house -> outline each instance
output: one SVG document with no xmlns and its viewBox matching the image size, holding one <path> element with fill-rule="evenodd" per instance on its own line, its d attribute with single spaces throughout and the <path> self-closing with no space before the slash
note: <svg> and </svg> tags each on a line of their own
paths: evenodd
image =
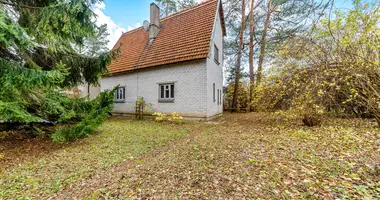
<svg viewBox="0 0 380 200">
<path fill-rule="evenodd" d="M 113 112 L 118 113 L 131 114 L 135 112 L 135 105 L 138 97 L 143 97 L 145 102 L 151 104 L 154 111 L 164 113 L 176 112 L 186 118 L 201 119 L 209 119 L 220 115 L 223 110 L 223 39 L 226 34 L 222 4 L 220 0 L 209 0 L 193 7 L 173 14 L 160 20 L 160 10 L 154 2 L 150 6 L 150 22 L 145 28 L 141 27 L 123 34 L 118 41 L 114 48 L 120 47 L 121 52 L 119 57 L 111 63 L 109 67 L 110 75 L 101 78 L 101 92 L 119 85 L 115 95 L 115 104 Z"/>
</svg>

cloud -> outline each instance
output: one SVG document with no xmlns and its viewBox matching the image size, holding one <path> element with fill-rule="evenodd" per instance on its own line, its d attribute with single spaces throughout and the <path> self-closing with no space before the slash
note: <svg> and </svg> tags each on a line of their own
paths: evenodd
<svg viewBox="0 0 380 200">
<path fill-rule="evenodd" d="M 107 38 L 109 40 L 108 47 L 110 49 L 115 45 L 118 39 L 119 39 L 123 32 L 126 32 L 126 29 L 121 26 L 116 24 L 112 19 L 111 17 L 104 14 L 102 10 L 103 10 L 107 7 L 106 6 L 104 2 L 100 2 L 94 6 L 94 12 L 97 16 L 96 20 L 96 24 L 99 26 L 103 24 L 107 24 L 107 27 L 109 35 Z"/>
<path fill-rule="evenodd" d="M 127 30 L 130 31 L 137 28 L 142 26 L 141 23 L 136 23 L 135 26 L 128 26 Z"/>
</svg>

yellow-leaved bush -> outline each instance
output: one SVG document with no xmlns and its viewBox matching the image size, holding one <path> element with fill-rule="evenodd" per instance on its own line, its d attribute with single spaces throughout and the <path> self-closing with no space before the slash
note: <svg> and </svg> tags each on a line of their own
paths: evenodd
<svg viewBox="0 0 380 200">
<path fill-rule="evenodd" d="M 177 112 L 173 112 L 173 114 L 172 112 L 168 120 L 172 122 L 181 123 L 183 122 L 183 117 L 178 114 Z"/>
<path fill-rule="evenodd" d="M 166 114 L 164 114 L 159 112 L 155 112 L 151 115 L 155 116 L 155 120 L 161 122 L 165 120 L 166 118 Z"/>
<path fill-rule="evenodd" d="M 161 122 L 167 120 L 171 122 L 179 123 L 179 124 L 183 123 L 183 117 L 176 112 L 171 113 L 168 117 L 167 119 L 167 115 L 159 112 L 156 112 L 151 115 L 155 116 L 155 121 Z"/>
</svg>

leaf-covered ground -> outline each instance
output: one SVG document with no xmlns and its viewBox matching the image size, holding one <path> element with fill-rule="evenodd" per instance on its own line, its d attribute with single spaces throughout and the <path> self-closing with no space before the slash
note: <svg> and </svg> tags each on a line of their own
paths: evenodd
<svg viewBox="0 0 380 200">
<path fill-rule="evenodd" d="M 366 197 L 374 199 L 380 198 L 380 133 L 371 120 L 327 118 L 322 126 L 310 128 L 304 126 L 298 121 L 287 121 L 270 114 L 257 113 L 253 114 L 227 114 L 212 122 L 187 122 L 181 125 L 148 121 L 139 122 L 131 120 L 112 119 L 108 121 L 99 129 L 99 133 L 88 138 L 56 149 L 52 152 L 23 161 L 21 165 L 9 166 L 0 173 L 0 197 L 7 198 L 21 197 L 82 198 L 96 199 L 103 198 L 183 198 L 202 199 L 247 198 L 266 199 L 271 198 L 362 199 Z M 3 156 L 7 156 L 6 149 Z"/>
</svg>

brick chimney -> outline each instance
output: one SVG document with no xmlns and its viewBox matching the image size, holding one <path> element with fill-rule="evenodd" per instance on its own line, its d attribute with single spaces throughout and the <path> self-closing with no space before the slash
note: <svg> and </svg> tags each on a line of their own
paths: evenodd
<svg viewBox="0 0 380 200">
<path fill-rule="evenodd" d="M 160 30 L 160 10 L 158 6 L 154 3 L 151 3 L 150 6 L 150 20 L 149 35 L 150 41 L 153 41 L 155 39 L 158 34 Z"/>
</svg>

